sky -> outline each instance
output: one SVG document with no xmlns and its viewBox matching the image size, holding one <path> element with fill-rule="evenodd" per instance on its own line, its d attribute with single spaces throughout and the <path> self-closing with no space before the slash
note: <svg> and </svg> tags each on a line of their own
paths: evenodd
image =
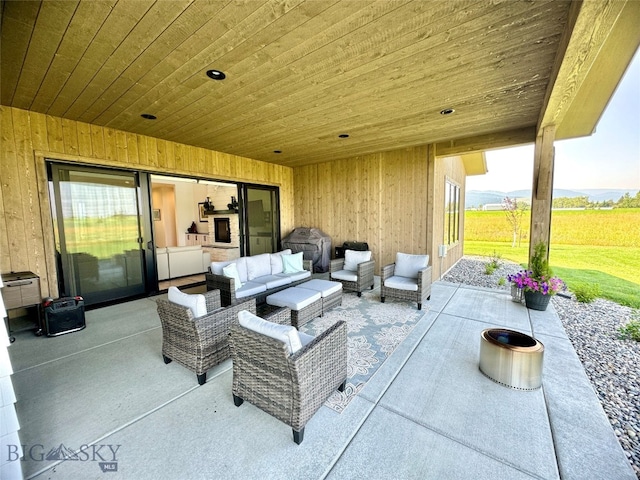
<svg viewBox="0 0 640 480">
<path fill-rule="evenodd" d="M 628 68 L 617 89 L 601 117 L 594 134 L 588 137 L 555 142 L 555 159 L 554 188 L 574 190 L 587 189 L 621 189 L 636 190 L 640 189 L 640 51 L 638 51 Z M 485 152 L 489 172 L 485 175 L 467 176 L 466 191 L 475 190 L 509 191 L 532 188 L 532 180 L 534 145 L 517 147 Z"/>
</svg>

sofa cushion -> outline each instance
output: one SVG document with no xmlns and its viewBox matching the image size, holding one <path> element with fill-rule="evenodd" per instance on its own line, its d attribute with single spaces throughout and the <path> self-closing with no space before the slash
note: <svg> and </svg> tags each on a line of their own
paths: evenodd
<svg viewBox="0 0 640 480">
<path fill-rule="evenodd" d="M 271 269 L 270 254 L 266 253 L 257 255 L 246 257 L 247 273 L 247 279 L 250 281 L 263 276 L 271 274 Z"/>
<path fill-rule="evenodd" d="M 243 327 L 266 336 L 273 338 L 282 342 L 286 345 L 290 354 L 294 353 L 302 348 L 302 343 L 300 337 L 296 328 L 292 326 L 282 325 L 265 320 L 245 310 L 238 312 L 239 324 Z"/>
<path fill-rule="evenodd" d="M 311 277 L 311 272 L 307 270 L 303 270 L 303 271 L 291 273 L 285 273 L 277 274 L 276 276 L 290 279 L 291 282 L 295 282 L 306 279 Z"/>
<path fill-rule="evenodd" d="M 240 280 L 238 272 L 236 263 L 233 262 L 223 268 L 222 272 L 224 276 L 234 279 L 235 283 L 235 289 L 237 290 L 242 287 L 242 283 Z"/>
<path fill-rule="evenodd" d="M 168 288 L 168 300 L 176 304 L 189 308 L 195 318 L 203 316 L 207 314 L 205 295 L 199 294 L 187 294 L 180 291 L 175 285 Z"/>
<path fill-rule="evenodd" d="M 223 268 L 227 266 L 232 263 L 236 263 L 236 260 L 231 260 L 229 261 L 210 262 L 212 263 L 210 265 L 211 273 L 218 275 L 224 275 L 223 270 Z"/>
<path fill-rule="evenodd" d="M 410 278 L 417 278 L 420 270 L 428 267 L 429 255 L 416 255 L 401 253 L 397 253 L 394 271 L 394 275 Z"/>
<path fill-rule="evenodd" d="M 283 271 L 282 254 L 289 255 L 293 252 L 289 249 L 286 249 L 280 252 L 270 254 L 271 270 L 271 275 L 276 275 L 282 273 Z"/>
<path fill-rule="evenodd" d="M 356 272 L 358 264 L 371 260 L 372 251 L 363 251 L 345 250 L 345 260 L 343 269 L 348 271 L 352 271 Z"/>
<path fill-rule="evenodd" d="M 333 279 L 352 282 L 357 282 L 358 278 L 356 272 L 345 270 L 341 270 L 330 273 L 330 277 Z"/>
<path fill-rule="evenodd" d="M 243 298 L 259 294 L 260 293 L 264 292 L 268 289 L 265 284 L 258 283 L 250 281 L 246 281 L 248 282 L 243 283 L 241 288 L 236 290 L 235 294 L 236 299 Z"/>
<path fill-rule="evenodd" d="M 255 283 L 260 283 L 265 285 L 267 289 L 277 288 L 292 283 L 292 279 L 286 276 L 276 275 L 266 275 L 250 280 Z"/>
<path fill-rule="evenodd" d="M 249 280 L 248 277 L 247 258 L 250 258 L 248 257 L 240 257 L 235 260 L 240 279 L 243 284 Z"/>
<path fill-rule="evenodd" d="M 402 290 L 413 291 L 417 291 L 418 289 L 417 280 L 415 279 L 402 276 L 391 276 L 384 281 L 384 286 L 390 288 Z"/>
<path fill-rule="evenodd" d="M 282 254 L 283 266 L 283 274 L 300 272 L 304 271 L 303 264 L 303 252 L 299 252 L 295 254 L 286 255 Z"/>
</svg>

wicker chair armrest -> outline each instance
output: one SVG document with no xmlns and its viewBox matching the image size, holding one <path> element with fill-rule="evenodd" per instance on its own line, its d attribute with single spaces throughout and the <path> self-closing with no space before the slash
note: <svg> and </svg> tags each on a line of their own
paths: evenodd
<svg viewBox="0 0 640 480">
<path fill-rule="evenodd" d="M 340 258 L 338 259 L 334 259 L 330 261 L 330 273 L 332 273 L 343 269 L 345 259 L 344 258 Z"/>
<path fill-rule="evenodd" d="M 333 391 L 347 378 L 347 323 L 341 320 L 336 323 L 316 337 L 308 344 L 289 358 L 297 380 L 294 384 L 298 385 L 301 400 L 304 404 L 304 399 L 321 391 L 325 394 Z"/>
<path fill-rule="evenodd" d="M 370 261 L 362 262 L 357 265 L 357 274 L 360 281 L 365 280 L 369 280 L 373 279 L 374 275 L 375 265 L 375 260 L 371 259 Z"/>
<path fill-rule="evenodd" d="M 221 307 L 221 303 L 220 290 L 218 289 L 208 291 L 203 294 L 205 296 L 206 308 L 207 312 L 212 312 L 217 309 Z"/>
<path fill-rule="evenodd" d="M 311 260 L 304 260 L 303 258 L 303 269 L 309 271 L 313 272 L 313 261 Z"/>
<path fill-rule="evenodd" d="M 291 325 L 291 310 L 287 307 L 283 307 L 275 310 L 264 315 L 262 318 L 271 322 L 283 325 Z"/>
<path fill-rule="evenodd" d="M 418 272 L 418 289 L 421 290 L 423 286 L 426 287 L 430 286 L 432 281 L 432 267 L 428 266 Z"/>
<path fill-rule="evenodd" d="M 206 285 L 207 291 L 214 290 L 220 290 L 221 304 L 225 306 L 236 302 L 235 283 L 235 279 L 221 275 L 210 273 L 205 273 Z"/>
<path fill-rule="evenodd" d="M 395 268 L 395 263 L 384 266 L 381 271 L 381 279 L 384 280 L 392 276 L 393 276 Z"/>
<path fill-rule="evenodd" d="M 195 327 L 202 340 L 214 337 L 218 335 L 226 335 L 230 326 L 238 321 L 238 313 L 243 310 L 247 310 L 256 315 L 256 306 L 255 299 L 252 298 L 244 302 L 234 304 L 228 307 L 224 307 L 206 315 L 198 317 L 193 320 Z"/>
</svg>

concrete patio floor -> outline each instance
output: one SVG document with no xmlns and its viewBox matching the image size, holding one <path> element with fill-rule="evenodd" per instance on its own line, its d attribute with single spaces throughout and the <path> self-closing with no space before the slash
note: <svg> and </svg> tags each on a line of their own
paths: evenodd
<svg viewBox="0 0 640 480">
<path fill-rule="evenodd" d="M 291 440 L 291 428 L 246 402 L 235 408 L 231 396 L 232 365 L 229 360 L 209 371 L 207 383 L 199 388 L 194 374 L 179 365 L 163 363 L 160 350 L 161 330 L 153 297 L 89 311 L 86 330 L 48 339 L 22 331 L 9 349 L 25 460 L 22 465 L 26 478 L 77 479 L 280 479 L 365 478 L 388 479 L 636 479 L 552 305 L 546 312 L 531 311 L 513 301 L 504 292 L 436 282 L 424 317 L 341 414 L 323 406 L 307 425 L 304 442 L 298 446 Z M 505 327 L 533 335 L 545 345 L 542 389 L 531 391 L 512 390 L 488 379 L 477 369 L 481 330 L 491 327 Z M 58 462 L 45 460 L 46 453 L 62 444 L 70 450 L 82 449 L 79 460 Z"/>
</svg>

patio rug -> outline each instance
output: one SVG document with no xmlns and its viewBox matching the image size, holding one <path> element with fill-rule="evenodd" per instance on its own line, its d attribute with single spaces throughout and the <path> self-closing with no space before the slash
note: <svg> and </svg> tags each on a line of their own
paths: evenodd
<svg viewBox="0 0 640 480">
<path fill-rule="evenodd" d="M 327 401 L 325 405 L 340 413 L 346 408 L 349 403 L 361 390 L 378 369 L 412 330 L 420 319 L 427 313 L 428 307 L 424 304 L 422 310 L 418 310 L 415 303 L 387 298 L 385 303 L 380 303 L 380 290 L 377 286 L 375 290 L 366 290 L 360 298 L 354 293 L 344 293 L 342 305 L 334 308 L 324 315 L 304 325 L 300 330 L 315 336 L 339 320 L 345 320 L 348 327 L 348 362 L 346 387 L 344 392 L 335 392 Z"/>
</svg>

